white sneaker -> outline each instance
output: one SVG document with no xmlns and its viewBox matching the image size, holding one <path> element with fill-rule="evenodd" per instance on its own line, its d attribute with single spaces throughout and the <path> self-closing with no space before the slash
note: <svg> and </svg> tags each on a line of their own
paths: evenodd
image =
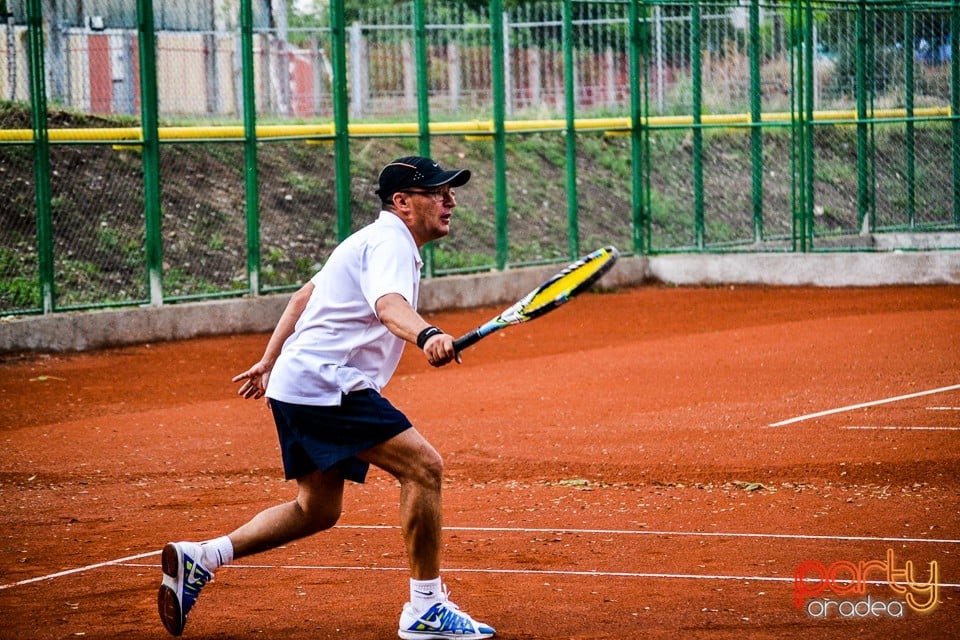
<svg viewBox="0 0 960 640">
<path fill-rule="evenodd" d="M 495 630 L 487 625 L 474 620 L 449 599 L 447 589 L 444 585 L 441 601 L 433 605 L 424 613 L 418 613 L 409 602 L 405 604 L 400 618 L 398 634 L 403 640 L 444 639 L 452 638 L 463 639 L 473 639 L 490 638 L 495 635 Z"/>
<path fill-rule="evenodd" d="M 191 542 L 167 543 L 162 550 L 161 561 L 163 574 L 162 583 L 158 592 L 158 609 L 161 620 L 168 632 L 175 636 L 181 635 L 189 612 L 196 602 L 202 588 L 213 579 L 213 573 L 206 569 L 201 562 L 203 550 L 199 544 Z"/>
</svg>

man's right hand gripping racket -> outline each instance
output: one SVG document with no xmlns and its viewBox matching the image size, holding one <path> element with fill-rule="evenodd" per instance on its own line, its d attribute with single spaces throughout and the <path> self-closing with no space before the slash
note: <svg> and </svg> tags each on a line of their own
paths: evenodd
<svg viewBox="0 0 960 640">
<path fill-rule="evenodd" d="M 526 322 L 541 316 L 555 309 L 589 288 L 611 269 L 619 256 L 618 250 L 612 246 L 607 246 L 590 253 L 563 269 L 494 318 L 454 341 L 454 348 L 459 352 L 491 334 L 507 326 Z"/>
</svg>

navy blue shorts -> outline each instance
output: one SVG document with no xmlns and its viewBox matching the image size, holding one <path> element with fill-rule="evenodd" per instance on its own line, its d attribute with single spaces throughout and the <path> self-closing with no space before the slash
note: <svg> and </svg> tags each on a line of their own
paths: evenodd
<svg viewBox="0 0 960 640">
<path fill-rule="evenodd" d="M 286 479 L 300 478 L 314 471 L 336 469 L 347 479 L 359 483 L 364 482 L 369 464 L 359 459 L 356 455 L 388 440 L 413 426 L 408 419 L 388 401 L 371 388 L 344 394 L 340 406 L 312 406 L 288 403 L 270 398 L 270 404 L 277 428 Z"/>
</svg>

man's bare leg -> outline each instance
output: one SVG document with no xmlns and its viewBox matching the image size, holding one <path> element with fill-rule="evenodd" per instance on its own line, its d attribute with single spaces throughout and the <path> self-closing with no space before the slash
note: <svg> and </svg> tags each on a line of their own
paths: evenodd
<svg viewBox="0 0 960 640">
<path fill-rule="evenodd" d="M 325 472 L 318 470 L 298 479 L 298 494 L 295 500 L 263 510 L 248 522 L 229 534 L 234 550 L 234 559 L 271 549 L 334 526 L 341 516 L 344 480 L 336 469 Z"/>
<path fill-rule="evenodd" d="M 431 580 L 440 576 L 442 513 L 441 487 L 443 470 L 443 462 L 439 454 L 415 429 L 411 428 L 389 440 L 359 455 L 362 459 L 386 471 L 395 477 L 401 484 L 400 507 L 400 522 L 406 547 L 412 578 L 419 580 Z"/>
</svg>

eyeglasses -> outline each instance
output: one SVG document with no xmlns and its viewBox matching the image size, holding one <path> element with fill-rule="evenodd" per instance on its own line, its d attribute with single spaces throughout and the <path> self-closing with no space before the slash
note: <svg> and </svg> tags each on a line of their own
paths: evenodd
<svg viewBox="0 0 960 640">
<path fill-rule="evenodd" d="M 448 197 L 453 200 L 455 199 L 455 191 L 449 188 L 445 189 L 422 190 L 406 190 L 405 193 L 422 195 L 427 196 L 437 202 L 442 201 Z"/>
</svg>

